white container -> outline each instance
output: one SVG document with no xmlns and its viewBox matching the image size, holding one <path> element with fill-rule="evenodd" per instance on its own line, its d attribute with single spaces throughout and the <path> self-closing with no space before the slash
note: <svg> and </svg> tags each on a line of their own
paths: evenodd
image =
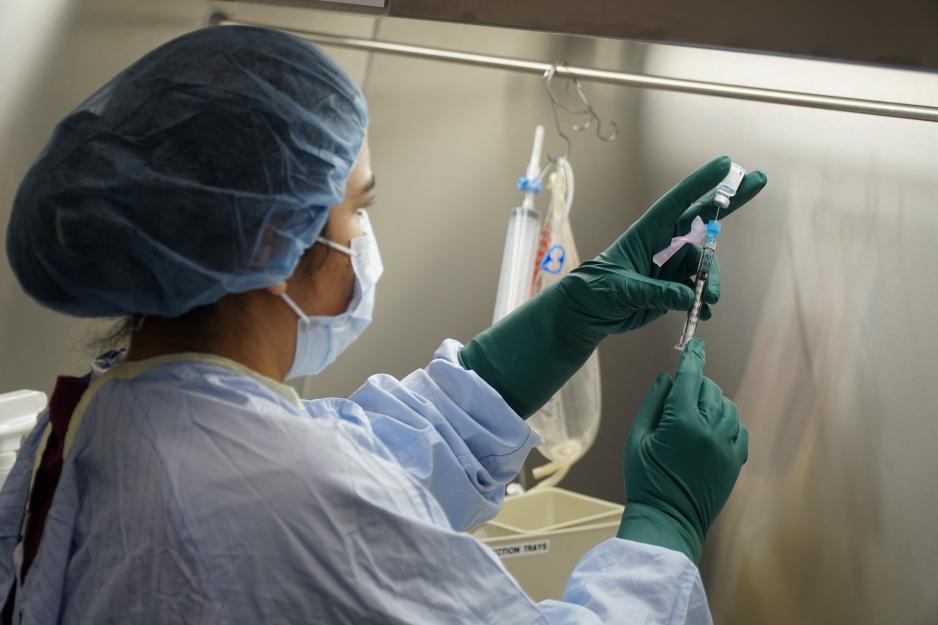
<svg viewBox="0 0 938 625">
<path fill-rule="evenodd" d="M 27 390 L 21 390 L 0 395 L 0 487 L 2 485 L 13 466 L 23 438 L 27 434 L 35 427 L 38 415 L 46 407 L 47 401 L 46 395 L 42 392 Z"/>
<path fill-rule="evenodd" d="M 474 536 L 497 552 L 503 563 L 533 600 L 561 599 L 565 584 L 577 562 L 589 549 L 616 534 L 624 507 L 619 505 L 558 488 L 544 488 L 506 498 L 502 510 L 495 519 L 476 528 L 473 532 Z"/>
</svg>

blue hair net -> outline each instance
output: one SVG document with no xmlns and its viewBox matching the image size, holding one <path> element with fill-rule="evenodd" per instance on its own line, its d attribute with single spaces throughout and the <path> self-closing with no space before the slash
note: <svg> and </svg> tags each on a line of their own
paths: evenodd
<svg viewBox="0 0 938 625">
<path fill-rule="evenodd" d="M 336 63 L 315 46 L 285 33 L 260 28 L 225 26 L 196 31 L 160 46 L 117 76 L 59 124 L 45 149 L 24 179 L 16 196 L 7 234 L 8 260 L 24 289 L 44 306 L 77 316 L 106 316 L 133 313 L 174 316 L 216 301 L 226 294 L 270 286 L 287 278 L 326 224 L 328 208 L 342 200 L 348 176 L 362 145 L 367 124 L 366 104 L 358 88 Z"/>
</svg>

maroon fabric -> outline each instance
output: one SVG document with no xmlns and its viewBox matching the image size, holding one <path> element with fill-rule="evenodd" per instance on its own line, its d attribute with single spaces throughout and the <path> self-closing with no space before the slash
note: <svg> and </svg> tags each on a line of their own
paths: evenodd
<svg viewBox="0 0 938 625">
<path fill-rule="evenodd" d="M 36 474 L 29 502 L 30 522 L 23 540 L 24 549 L 21 578 L 25 579 L 27 572 L 37 553 L 46 519 L 51 506 L 53 496 L 60 476 L 63 463 L 63 446 L 69 423 L 76 407 L 89 383 L 90 375 L 83 378 L 59 376 L 49 404 L 49 419 L 51 426 L 51 431 Z M 13 620 L 13 607 L 15 602 L 16 583 L 10 589 L 0 615 L 0 621 L 5 625 L 11 625 Z"/>
<path fill-rule="evenodd" d="M 88 377 L 82 378 L 59 376 L 49 404 L 49 419 L 51 426 L 51 431 L 35 477 L 29 503 L 29 525 L 23 540 L 23 559 L 21 577 L 24 579 L 37 553 L 46 520 L 59 479 L 63 463 L 63 447 L 68 426 L 75 409 L 88 385 Z"/>
</svg>

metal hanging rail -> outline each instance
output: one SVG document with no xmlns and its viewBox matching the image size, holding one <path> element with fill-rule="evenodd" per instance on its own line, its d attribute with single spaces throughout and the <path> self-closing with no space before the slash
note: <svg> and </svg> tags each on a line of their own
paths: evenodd
<svg viewBox="0 0 938 625">
<path fill-rule="evenodd" d="M 601 83 L 770 103 L 932 122 L 938 122 L 938 107 L 915 105 L 892 102 L 831 96 L 800 92 L 759 88 L 588 68 L 488 55 L 343 36 L 288 28 L 274 27 L 317 44 L 421 59 L 436 60 L 543 75 L 553 67 L 557 76 Z M 214 24 L 231 25 L 265 26 L 232 20 L 216 14 L 212 20 Z"/>
</svg>

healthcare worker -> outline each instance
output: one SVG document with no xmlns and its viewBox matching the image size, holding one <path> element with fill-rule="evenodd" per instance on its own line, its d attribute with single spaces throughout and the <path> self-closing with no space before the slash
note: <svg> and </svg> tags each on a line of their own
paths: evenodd
<svg viewBox="0 0 938 625">
<path fill-rule="evenodd" d="M 217 27 L 188 34 L 153 51 L 127 69 L 62 121 L 18 191 L 7 234 L 8 258 L 25 291 L 46 307 L 77 316 L 126 316 L 130 323 L 129 348 L 102 355 L 84 377 L 62 377 L 0 494 L 0 584 L 6 597 L 4 621 L 19 623 L 405 623 L 492 624 L 705 623 L 711 619 L 696 564 L 707 531 L 729 494 L 747 454 L 748 436 L 733 405 L 703 373 L 704 346 L 697 340 L 683 354 L 675 380 L 662 373 L 641 408 L 626 444 L 627 507 L 617 536 L 593 548 L 577 564 L 561 601 L 532 602 L 489 550 L 465 531 L 498 513 L 505 486 L 540 439 L 524 420 L 572 375 L 606 336 L 640 327 L 669 310 L 688 310 L 693 297 L 687 282 L 700 251 L 687 247 L 660 270 L 651 268 L 651 256 L 711 204 L 696 201 L 728 173 L 728 158 L 713 160 L 672 189 L 606 251 L 467 344 L 445 340 L 426 367 L 400 380 L 376 374 L 348 399 L 301 400 L 283 380 L 319 373 L 369 325 L 382 263 L 364 207 L 374 199 L 364 98 L 343 71 L 317 48 L 280 32 L 246 27 Z M 731 209 L 741 206 L 764 186 L 765 176 L 749 173 Z M 715 274 L 706 301 L 716 303 L 719 285 Z"/>
</svg>

